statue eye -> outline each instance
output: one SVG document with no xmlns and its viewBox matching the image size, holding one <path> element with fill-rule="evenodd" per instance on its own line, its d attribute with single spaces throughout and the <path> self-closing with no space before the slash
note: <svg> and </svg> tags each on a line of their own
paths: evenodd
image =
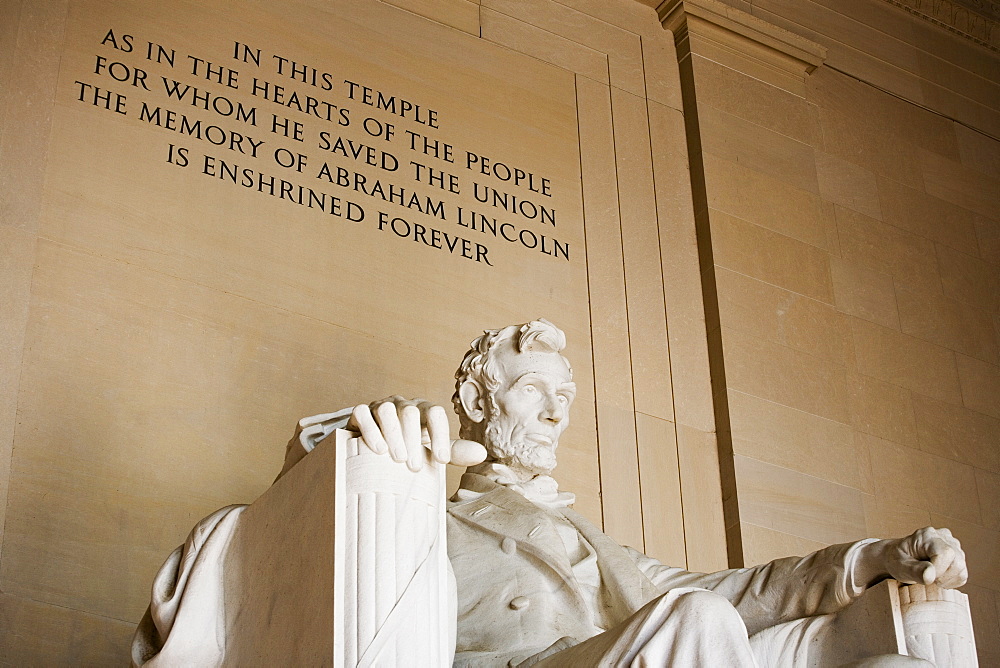
<svg viewBox="0 0 1000 668">
<path fill-rule="evenodd" d="M 524 390 L 528 393 L 532 393 L 532 394 L 537 392 L 537 388 L 533 385 L 529 385 L 531 384 L 525 386 Z"/>
<path fill-rule="evenodd" d="M 569 400 L 568 396 L 560 394 L 559 396 L 558 394 L 558 401 L 563 404 L 568 404 Z"/>
</svg>

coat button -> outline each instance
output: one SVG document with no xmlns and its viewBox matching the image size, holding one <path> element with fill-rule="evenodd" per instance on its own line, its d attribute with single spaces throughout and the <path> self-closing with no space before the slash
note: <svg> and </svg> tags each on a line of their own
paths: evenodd
<svg viewBox="0 0 1000 668">
<path fill-rule="evenodd" d="M 522 596 L 518 596 L 510 600 L 509 607 L 514 610 L 521 610 L 526 609 L 529 605 L 531 600 L 526 597 Z"/>
<path fill-rule="evenodd" d="M 513 538 L 509 537 L 504 537 L 500 545 L 501 550 L 506 554 L 513 554 L 516 550 L 517 546 L 516 542 Z"/>
</svg>

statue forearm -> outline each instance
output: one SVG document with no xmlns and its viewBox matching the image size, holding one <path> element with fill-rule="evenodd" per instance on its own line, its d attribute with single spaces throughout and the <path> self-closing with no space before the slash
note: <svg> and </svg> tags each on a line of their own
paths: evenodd
<svg viewBox="0 0 1000 668">
<path fill-rule="evenodd" d="M 860 550 L 853 574 L 854 587 L 859 590 L 864 590 L 887 578 L 891 577 L 887 566 L 889 550 L 893 541 L 885 540 L 880 540 L 866 545 Z"/>
</svg>

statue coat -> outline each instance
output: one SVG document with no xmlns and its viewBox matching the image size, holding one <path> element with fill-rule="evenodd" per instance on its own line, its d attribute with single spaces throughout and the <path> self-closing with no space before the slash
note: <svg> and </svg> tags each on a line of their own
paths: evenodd
<svg viewBox="0 0 1000 668">
<path fill-rule="evenodd" d="M 461 486 L 484 494 L 475 500 L 453 504 L 449 509 L 448 550 L 458 589 L 456 666 L 514 665 L 565 638 L 564 645 L 583 641 L 601 632 L 593 623 L 594 597 L 589 598 L 574 575 L 567 551 L 555 527 L 559 514 L 569 521 L 596 552 L 601 583 L 596 602 L 608 628 L 624 621 L 652 599 L 678 587 L 696 587 L 713 591 L 729 600 L 744 621 L 749 635 L 801 618 L 837 612 L 862 592 L 852 583 L 851 566 L 858 543 L 832 546 L 803 558 L 791 557 L 752 568 L 732 569 L 706 575 L 669 566 L 619 544 L 579 514 L 567 508 L 551 510 L 540 507 L 520 495 L 477 474 L 465 474 Z"/>
</svg>

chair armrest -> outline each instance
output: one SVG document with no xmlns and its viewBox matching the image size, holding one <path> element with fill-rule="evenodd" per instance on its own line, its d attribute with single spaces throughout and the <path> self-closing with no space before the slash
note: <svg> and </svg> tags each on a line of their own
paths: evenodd
<svg viewBox="0 0 1000 668">
<path fill-rule="evenodd" d="M 893 582 L 897 587 L 906 650 L 909 655 L 925 659 L 935 664 L 938 668 L 978 666 L 968 595 L 960 591 L 933 585 L 904 585 Z"/>
<path fill-rule="evenodd" d="M 900 654 L 928 660 L 939 668 L 976 668 L 978 664 L 967 595 L 960 591 L 941 588 L 935 585 L 905 585 L 893 580 L 886 580 L 867 590 L 850 605 L 838 613 L 823 639 L 822 660 L 812 664 L 818 666 L 835 666 L 883 654 Z"/>
</svg>

